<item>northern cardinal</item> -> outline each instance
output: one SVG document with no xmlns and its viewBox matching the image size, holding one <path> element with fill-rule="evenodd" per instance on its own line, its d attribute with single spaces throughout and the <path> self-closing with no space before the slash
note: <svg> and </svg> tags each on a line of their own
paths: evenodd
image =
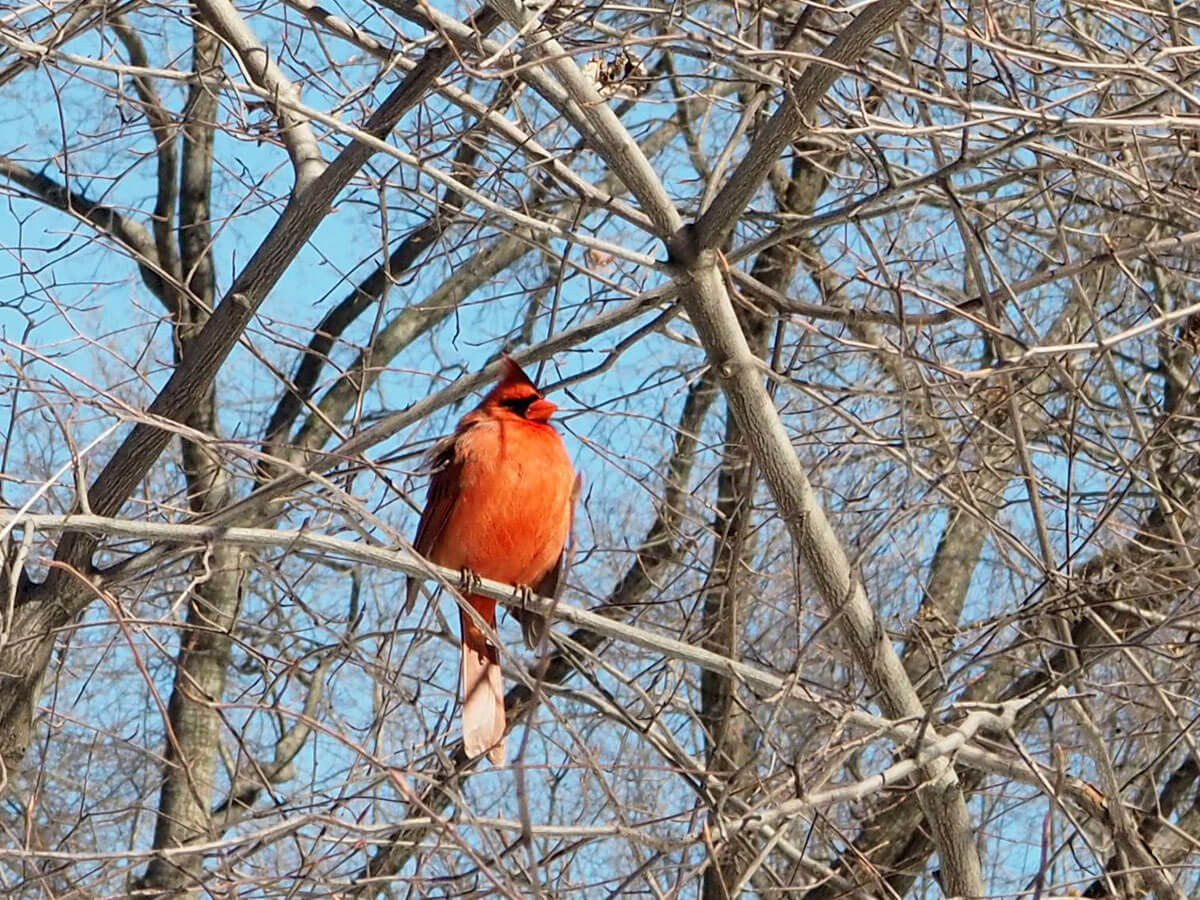
<svg viewBox="0 0 1200 900">
<path fill-rule="evenodd" d="M 504 355 L 501 378 L 477 408 L 462 418 L 453 434 L 436 444 L 431 454 L 434 471 L 414 542 L 415 549 L 433 563 L 474 575 L 532 589 L 544 596 L 556 596 L 565 574 L 571 525 L 578 480 L 560 435 L 548 422 L 558 406 L 548 401 L 514 361 Z M 505 717 L 502 679 L 497 650 L 466 612 L 460 609 L 462 641 L 461 677 L 463 742 L 466 753 L 472 758 L 486 751 L 493 765 L 505 762 Z M 496 625 L 496 600 L 468 593 L 465 599 L 493 629 Z M 540 617 L 525 612 L 520 618 L 526 640 L 532 647 L 545 623 Z M 406 611 L 412 610 L 420 582 L 408 579 Z"/>
</svg>

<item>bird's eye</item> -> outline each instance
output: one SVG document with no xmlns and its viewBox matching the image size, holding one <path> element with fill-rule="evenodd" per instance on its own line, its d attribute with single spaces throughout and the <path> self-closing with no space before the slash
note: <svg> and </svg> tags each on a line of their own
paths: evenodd
<svg viewBox="0 0 1200 900">
<path fill-rule="evenodd" d="M 509 398 L 502 401 L 501 405 L 520 415 L 524 416 L 530 405 L 539 398 L 535 395 L 516 398 Z"/>
</svg>

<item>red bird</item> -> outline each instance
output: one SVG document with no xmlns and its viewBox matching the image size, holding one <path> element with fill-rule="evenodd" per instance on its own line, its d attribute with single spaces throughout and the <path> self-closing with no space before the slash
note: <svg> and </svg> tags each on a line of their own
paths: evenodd
<svg viewBox="0 0 1200 900">
<path fill-rule="evenodd" d="M 519 586 L 530 586 L 542 596 L 556 596 L 564 576 L 578 480 L 560 435 L 548 422 L 558 406 L 548 401 L 514 361 L 504 355 L 501 379 L 477 408 L 462 418 L 453 434 L 437 444 L 431 453 L 434 471 L 414 542 L 415 549 L 433 563 L 474 575 Z M 497 649 L 464 610 L 460 610 L 462 637 L 461 687 L 464 749 L 472 758 L 486 751 L 494 765 L 505 762 L 505 720 L 503 687 Z M 496 600 L 468 593 L 465 599 L 495 631 Z M 529 645 L 545 625 L 540 617 L 527 614 L 520 618 Z M 420 581 L 408 579 L 406 611 L 412 610 Z"/>
</svg>

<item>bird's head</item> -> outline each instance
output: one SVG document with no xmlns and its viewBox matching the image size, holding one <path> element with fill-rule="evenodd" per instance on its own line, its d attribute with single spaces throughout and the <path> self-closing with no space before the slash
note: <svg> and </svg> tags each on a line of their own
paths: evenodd
<svg viewBox="0 0 1200 900">
<path fill-rule="evenodd" d="M 495 412 L 504 411 L 532 422 L 547 423 L 557 409 L 557 405 L 545 399 L 542 393 L 523 371 L 518 364 L 506 354 L 502 356 L 502 370 L 500 380 L 484 399 L 482 406 Z"/>
</svg>

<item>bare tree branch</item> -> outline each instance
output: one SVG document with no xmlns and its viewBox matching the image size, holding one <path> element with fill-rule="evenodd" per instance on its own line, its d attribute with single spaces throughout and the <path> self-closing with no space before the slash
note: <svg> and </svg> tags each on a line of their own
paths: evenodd
<svg viewBox="0 0 1200 900">
<path fill-rule="evenodd" d="M 165 304 L 170 303 L 169 278 L 172 273 L 161 265 L 154 239 L 141 223 L 117 209 L 90 199 L 82 193 L 70 190 L 43 173 L 38 173 L 7 157 L 0 156 L 0 175 L 23 188 L 47 205 L 77 217 L 130 251 L 148 288 Z"/>
<path fill-rule="evenodd" d="M 195 0 L 196 6 L 205 22 L 214 29 L 231 48 L 252 82 L 267 90 L 272 97 L 300 103 L 299 90 L 284 74 L 229 0 Z M 275 112 L 281 123 L 280 135 L 289 153 L 295 173 L 293 193 L 299 195 L 324 172 L 325 166 L 317 140 L 308 122 L 287 106 L 276 103 Z"/>
</svg>

